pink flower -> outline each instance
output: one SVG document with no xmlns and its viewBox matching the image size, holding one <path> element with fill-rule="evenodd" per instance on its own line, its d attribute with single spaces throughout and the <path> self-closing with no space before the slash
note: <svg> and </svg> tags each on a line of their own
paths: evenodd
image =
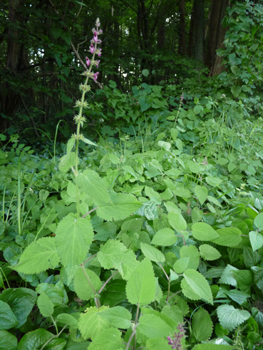
<svg viewBox="0 0 263 350">
<path fill-rule="evenodd" d="M 91 62 L 87 56 L 86 58 L 86 62 L 87 66 L 89 66 Z"/>
<path fill-rule="evenodd" d="M 94 76 L 92 76 L 95 81 L 97 80 L 99 73 L 100 72 L 97 72 L 92 75 Z"/>
<path fill-rule="evenodd" d="M 93 39 L 95 43 L 98 42 L 98 38 L 97 34 L 94 34 L 94 35 Z"/>
<path fill-rule="evenodd" d="M 93 44 L 91 44 L 90 49 L 90 53 L 92 53 L 93 54 L 95 50 L 95 46 L 94 48 Z"/>
<path fill-rule="evenodd" d="M 97 53 L 100 58 L 101 55 L 101 51 L 103 50 L 99 49 L 95 52 Z"/>
<path fill-rule="evenodd" d="M 96 62 L 96 66 L 98 69 L 99 65 L 100 60 L 97 60 Z"/>
</svg>

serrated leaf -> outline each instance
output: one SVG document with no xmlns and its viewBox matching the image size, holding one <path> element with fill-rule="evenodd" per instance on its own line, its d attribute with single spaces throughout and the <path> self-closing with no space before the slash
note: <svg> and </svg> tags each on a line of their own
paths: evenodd
<svg viewBox="0 0 263 350">
<path fill-rule="evenodd" d="M 130 275 L 137 265 L 139 264 L 133 251 L 129 250 L 125 247 L 123 243 L 119 242 L 120 241 L 110 239 L 104 244 L 106 245 L 101 246 L 100 250 L 97 255 L 97 257 L 102 267 L 106 269 L 118 269 L 122 276 L 126 281 L 130 276 Z"/>
<path fill-rule="evenodd" d="M 55 238 L 45 237 L 33 242 L 26 248 L 22 254 L 18 265 L 12 266 L 11 268 L 19 272 L 27 274 L 37 274 L 41 272 L 45 271 L 49 269 L 54 269 L 58 264 L 60 259 L 57 253 L 55 242 Z"/>
<path fill-rule="evenodd" d="M 128 301 L 132 304 L 137 304 L 144 305 L 149 304 L 154 301 L 155 295 L 155 278 L 153 268 L 151 263 L 149 259 L 145 258 L 134 270 L 131 275 L 127 282 L 126 288 L 126 292 Z"/>
<path fill-rule="evenodd" d="M 37 300 L 37 304 L 41 314 L 45 317 L 49 317 L 53 314 L 54 310 L 53 304 L 51 300 L 49 298 L 45 293 L 41 293 Z"/>
<path fill-rule="evenodd" d="M 168 228 L 164 228 L 164 229 L 159 230 L 154 236 L 151 242 L 151 244 L 162 246 L 170 246 L 174 244 L 177 240 L 177 236 L 175 236 L 174 231 Z"/>
<path fill-rule="evenodd" d="M 125 349 L 125 345 L 123 344 L 123 340 L 121 337 L 121 332 L 115 328 L 109 328 L 104 331 L 96 336 L 91 343 L 88 348 L 90 350 L 120 350 Z"/>
<path fill-rule="evenodd" d="M 241 232 L 238 228 L 232 227 L 226 227 L 228 228 L 223 228 L 216 231 L 219 236 L 219 237 L 212 239 L 211 241 L 216 244 L 229 247 L 234 247 L 238 245 L 241 241 L 242 240 L 241 236 Z"/>
<path fill-rule="evenodd" d="M 73 265 L 77 265 L 81 263 L 86 257 L 88 253 L 90 245 L 93 239 L 93 229 L 89 220 L 82 218 L 75 219 L 74 217 L 69 214 L 59 224 L 56 231 L 56 235 L 55 239 L 57 250 L 62 262 L 64 266 Z"/>
<path fill-rule="evenodd" d="M 79 328 L 83 338 L 86 339 L 92 338 L 90 339 L 94 340 L 92 339 L 97 335 L 103 336 L 108 328 L 110 328 L 110 323 L 106 319 L 102 317 L 102 312 L 108 308 L 104 306 L 100 308 L 92 307 L 88 308 L 85 313 L 80 315 L 79 324 Z"/>
<path fill-rule="evenodd" d="M 163 262 L 165 261 L 165 257 L 161 251 L 150 245 L 145 243 L 141 243 L 140 247 L 141 247 L 142 252 L 144 255 L 144 256 L 148 258 L 152 261 L 159 262 Z"/>
<path fill-rule="evenodd" d="M 70 152 L 68 153 L 62 157 L 61 157 L 59 165 L 59 170 L 64 173 L 66 173 L 69 169 L 74 167 L 75 165 L 76 154 L 74 152 Z M 79 159 L 78 158 L 77 163 L 79 163 Z"/>
<path fill-rule="evenodd" d="M 199 246 L 199 248 L 201 257 L 205 260 L 211 261 L 219 259 L 221 256 L 220 252 L 215 248 L 210 245 L 206 244 Z"/>
<path fill-rule="evenodd" d="M 84 272 L 80 266 L 76 273 L 74 279 L 74 288 L 77 295 L 80 299 L 88 301 L 90 298 L 94 297 L 94 289 L 97 294 L 100 289 L 102 285 L 102 283 L 100 279 L 96 274 L 96 273 L 91 270 L 84 268 Z"/>
<path fill-rule="evenodd" d="M 18 350 L 32 349 L 41 349 L 42 346 L 48 341 L 52 338 L 54 337 L 54 335 L 46 330 L 41 328 L 27 333 L 23 336 L 18 345 Z M 50 341 L 48 345 L 52 350 L 52 345 L 56 345 L 56 342 L 52 344 L 53 340 L 63 340 L 64 346 L 65 346 L 66 341 L 63 339 L 54 339 Z M 61 346 L 56 349 L 64 349 Z"/>
<path fill-rule="evenodd" d="M 66 324 L 74 328 L 76 328 L 78 327 L 78 323 L 77 319 L 70 314 L 62 313 L 57 316 L 57 321 L 61 323 Z"/>
<path fill-rule="evenodd" d="M 249 233 L 249 237 L 250 241 L 253 251 L 255 251 L 259 249 L 263 246 L 263 236 L 259 233 L 256 231 L 250 231 Z"/>
<path fill-rule="evenodd" d="M 144 334 L 147 338 L 166 337 L 174 331 L 172 326 L 168 325 L 162 318 L 157 316 L 158 315 L 150 314 L 145 314 L 141 316 L 139 320 L 139 324 L 137 328 L 140 333 Z"/>
<path fill-rule="evenodd" d="M 228 264 L 224 270 L 220 279 L 219 282 L 220 283 L 231 285 L 235 287 L 237 286 L 237 284 L 236 280 L 233 275 L 233 271 L 238 271 L 238 269 Z"/>
<path fill-rule="evenodd" d="M 175 230 L 179 232 L 181 231 L 185 231 L 187 228 L 187 224 L 184 218 L 181 214 L 172 212 L 170 213 L 168 213 L 168 219 L 169 223 L 174 229 Z"/>
<path fill-rule="evenodd" d="M 222 305 L 217 308 L 217 313 L 219 321 L 223 328 L 224 328 L 230 331 L 234 330 L 235 328 L 250 318 L 251 315 L 248 311 L 244 310 L 235 309 L 232 305 Z"/>
<path fill-rule="evenodd" d="M 196 223 L 192 225 L 192 233 L 195 239 L 202 241 L 210 241 L 215 239 L 219 237 L 219 234 L 209 225 L 205 223 L 201 222 L 200 223 Z"/>
<path fill-rule="evenodd" d="M 73 148 L 75 144 L 75 139 L 74 138 L 70 138 L 67 143 L 67 153 L 70 153 Z"/>
<path fill-rule="evenodd" d="M 112 326 L 117 327 L 115 328 L 127 329 L 131 327 L 131 320 L 132 316 L 130 312 L 128 310 L 121 306 L 117 306 L 115 307 L 109 308 L 102 312 L 102 317 L 106 319 L 111 325 Z"/>
<path fill-rule="evenodd" d="M 147 350 L 171 350 L 171 348 L 166 339 L 162 338 L 151 338 L 146 341 Z"/>
<path fill-rule="evenodd" d="M 207 187 L 203 186 L 196 185 L 194 191 L 195 194 L 201 205 L 203 205 L 203 204 L 207 198 L 208 194 L 208 190 Z"/>
<path fill-rule="evenodd" d="M 211 289 L 206 279 L 198 272 L 190 269 L 185 271 L 183 275 L 186 282 L 190 288 L 191 289 L 187 288 L 187 293 L 188 295 L 186 295 L 184 290 L 186 286 L 182 284 L 183 293 L 189 298 L 189 296 L 187 296 L 193 294 L 193 300 L 196 300 L 196 296 L 198 296 L 198 299 L 203 299 L 207 301 L 212 304 L 213 304 L 213 299 Z"/>
<path fill-rule="evenodd" d="M 111 202 L 103 205 L 100 205 L 98 209 L 97 210 L 97 215 L 105 220 L 109 221 L 116 220 L 116 221 L 125 219 L 127 217 L 137 211 L 142 205 L 141 203 L 137 201 L 136 197 L 130 194 L 119 193 L 111 192 L 110 195 Z"/>
<path fill-rule="evenodd" d="M 213 329 L 213 323 L 209 314 L 206 310 L 201 307 L 194 315 L 192 319 L 192 328 L 193 334 L 197 340 L 202 341 L 208 340 L 211 337 Z"/>
<path fill-rule="evenodd" d="M 111 201 L 108 191 L 103 181 L 100 177 L 95 171 L 89 169 L 85 169 L 83 173 L 79 173 L 76 180 L 82 191 L 88 194 L 93 199 L 95 204 L 98 205 L 102 205 L 106 203 Z"/>
<path fill-rule="evenodd" d="M 261 213 L 257 215 L 254 220 L 254 223 L 257 228 L 261 230 L 263 229 L 263 213 Z"/>
<path fill-rule="evenodd" d="M 180 250 L 180 257 L 183 258 L 189 258 L 188 267 L 186 268 L 195 270 L 198 268 L 200 255 L 197 248 L 194 246 L 182 246 Z"/>
<path fill-rule="evenodd" d="M 181 258 L 176 261 L 173 266 L 174 271 L 179 274 L 183 273 L 188 267 L 188 266 L 190 259 L 189 257 L 184 257 L 186 258 Z"/>
</svg>

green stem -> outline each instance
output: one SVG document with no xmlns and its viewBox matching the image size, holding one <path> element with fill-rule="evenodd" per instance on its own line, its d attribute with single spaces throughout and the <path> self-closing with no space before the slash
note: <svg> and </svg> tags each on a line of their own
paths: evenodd
<svg viewBox="0 0 263 350">
<path fill-rule="evenodd" d="M 100 308 L 101 307 L 100 303 L 99 298 L 97 298 L 95 297 L 96 293 L 96 291 L 87 273 L 83 264 L 80 265 L 84 275 L 87 281 L 91 288 L 94 295 L 94 300 L 97 308 Z"/>
</svg>

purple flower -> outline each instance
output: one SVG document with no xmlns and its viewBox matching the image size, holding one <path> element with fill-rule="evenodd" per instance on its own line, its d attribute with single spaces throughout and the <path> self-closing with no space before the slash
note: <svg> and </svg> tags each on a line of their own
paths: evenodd
<svg viewBox="0 0 263 350">
<path fill-rule="evenodd" d="M 94 48 L 93 44 L 91 44 L 90 49 L 90 53 L 92 53 L 93 54 L 95 50 L 95 46 Z"/>
<path fill-rule="evenodd" d="M 183 327 L 183 325 L 179 324 L 178 327 L 175 327 L 179 330 L 175 332 L 173 339 L 169 336 L 167 337 L 168 343 L 168 345 L 172 345 L 172 349 L 181 350 L 182 350 L 182 340 L 185 335 L 185 331 Z"/>
<path fill-rule="evenodd" d="M 96 52 L 99 57 L 101 56 L 101 54 L 102 50 L 100 49 L 99 48 Z"/>
<path fill-rule="evenodd" d="M 98 38 L 97 34 L 94 34 L 94 35 L 93 39 L 96 44 L 98 42 Z"/>
<path fill-rule="evenodd" d="M 91 62 L 87 56 L 86 58 L 86 62 L 87 66 L 89 66 Z"/>
<path fill-rule="evenodd" d="M 100 61 L 101 60 L 97 60 L 96 62 L 96 66 L 98 69 Z"/>
<path fill-rule="evenodd" d="M 96 81 L 98 77 L 99 73 L 100 72 L 97 72 L 93 74 L 92 78 Z"/>
</svg>

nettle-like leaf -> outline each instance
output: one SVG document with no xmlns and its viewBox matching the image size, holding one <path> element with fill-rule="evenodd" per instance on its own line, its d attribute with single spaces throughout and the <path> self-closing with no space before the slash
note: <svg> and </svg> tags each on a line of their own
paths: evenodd
<svg viewBox="0 0 263 350">
<path fill-rule="evenodd" d="M 207 340 L 211 337 L 213 329 L 213 323 L 209 314 L 205 309 L 201 308 L 193 315 L 192 322 L 192 326 L 193 334 L 198 341 L 203 341 Z"/>
<path fill-rule="evenodd" d="M 151 244 L 152 244 L 160 246 L 170 246 L 174 244 L 177 240 L 177 236 L 173 233 L 175 232 L 169 228 L 164 228 L 160 230 L 154 235 L 154 236 L 151 242 Z"/>
<path fill-rule="evenodd" d="M 101 308 L 92 307 L 88 308 L 84 314 L 80 315 L 79 324 L 79 328 L 83 338 L 86 339 L 92 338 L 90 339 L 94 340 L 92 339 L 97 335 L 103 336 L 102 335 L 107 329 L 111 327 L 110 323 L 107 319 L 102 316 L 103 311 L 107 309 L 106 305 L 101 307 Z"/>
<path fill-rule="evenodd" d="M 198 272 L 194 270 L 187 270 L 183 273 L 184 278 L 181 283 L 182 291 L 185 296 L 190 299 L 194 300 L 203 299 L 207 301 L 212 304 L 213 304 L 213 299 L 211 289 L 207 281 L 204 276 L 203 276 Z"/>
<path fill-rule="evenodd" d="M 127 298 L 130 303 L 133 304 L 147 305 L 154 301 L 155 297 L 155 278 L 153 268 L 151 263 L 149 259 L 145 258 L 134 270 L 131 275 L 127 282 L 126 289 Z"/>
<path fill-rule="evenodd" d="M 174 333 L 174 328 L 170 325 L 165 322 L 160 316 L 153 314 L 145 314 L 140 317 L 139 322 L 139 326 L 138 324 L 137 330 L 148 338 L 153 338 L 166 337 L 169 335 Z"/>
<path fill-rule="evenodd" d="M 106 203 L 111 201 L 108 191 L 103 181 L 100 177 L 95 171 L 89 169 L 85 169 L 83 173 L 78 174 L 77 179 L 76 178 L 77 183 L 81 189 L 83 191 L 89 195 L 93 199 L 95 204 L 98 205 L 102 205 Z"/>
<path fill-rule="evenodd" d="M 198 268 L 200 255 L 197 248 L 194 246 L 182 246 L 180 250 L 180 257 L 183 258 L 189 258 L 188 267 L 186 268 L 195 270 Z"/>
<path fill-rule="evenodd" d="M 250 231 L 249 233 L 249 237 L 250 241 L 253 251 L 255 251 L 259 249 L 263 246 L 263 236 L 259 233 L 256 231 Z"/>
<path fill-rule="evenodd" d="M 92 297 L 94 297 L 94 292 L 91 286 L 92 285 L 95 290 L 96 294 L 98 292 L 102 285 L 102 283 L 98 275 L 93 271 L 88 269 L 84 269 L 85 273 L 85 275 L 81 267 L 79 267 L 75 275 L 74 280 L 74 288 L 79 298 L 87 301 Z M 87 278 L 89 279 L 90 283 L 88 282 Z"/>
<path fill-rule="evenodd" d="M 100 250 L 97 255 L 97 257 L 101 265 L 105 269 L 117 269 L 125 280 L 127 280 L 134 269 L 139 264 L 133 251 L 127 249 L 124 244 L 116 240 L 109 239 L 105 244 L 106 245 L 101 246 Z"/>
<path fill-rule="evenodd" d="M 136 197 L 130 194 L 116 193 L 112 191 L 111 190 L 110 195 L 111 202 L 104 204 L 100 205 L 96 212 L 98 216 L 105 220 L 109 221 L 116 220 L 116 221 L 125 219 L 127 217 L 137 211 L 142 205 L 141 203 L 137 201 Z"/>
<path fill-rule="evenodd" d="M 115 328 L 110 328 L 95 336 L 92 342 L 89 346 L 89 350 L 124 350 L 127 346 L 123 343 L 123 339 L 121 337 L 121 332 Z"/>
<path fill-rule="evenodd" d="M 192 225 L 192 233 L 195 239 L 202 241 L 211 241 L 219 237 L 219 234 L 209 225 L 205 223 L 201 222 L 200 223 L 196 223 Z"/>
<path fill-rule="evenodd" d="M 219 281 L 219 283 L 231 285 L 235 287 L 237 286 L 237 282 L 235 278 L 234 277 L 233 273 L 234 271 L 238 271 L 238 269 L 228 264 L 224 270 Z"/>
<path fill-rule="evenodd" d="M 66 173 L 69 169 L 74 167 L 75 165 L 76 154 L 74 152 L 70 152 L 68 153 L 62 157 L 61 157 L 59 165 L 59 170 L 64 173 Z M 77 159 L 77 163 L 79 163 L 79 159 Z"/>
<path fill-rule="evenodd" d="M 146 243 L 141 243 L 140 248 L 141 246 L 142 253 L 143 253 L 145 257 L 149 258 L 152 261 L 159 262 L 163 262 L 165 261 L 165 257 L 163 253 L 161 251 L 154 247 Z"/>
<path fill-rule="evenodd" d="M 189 257 L 184 257 L 186 258 L 181 258 L 176 261 L 173 266 L 174 271 L 179 274 L 184 272 L 188 267 L 188 266 L 190 259 Z M 178 274 L 177 277 L 178 279 Z"/>
<path fill-rule="evenodd" d="M 241 232 L 238 228 L 232 227 L 225 227 L 227 228 L 223 228 L 216 231 L 219 236 L 219 237 L 212 239 L 211 238 L 211 242 L 222 246 L 233 247 L 237 246 L 241 241 L 242 240 L 241 236 Z"/>
<path fill-rule="evenodd" d="M 49 269 L 54 269 L 58 265 L 60 260 L 56 249 L 55 242 L 55 238 L 45 237 L 33 242 L 26 248 L 22 254 L 18 265 L 13 266 L 9 267 L 19 272 L 26 274 L 37 274 L 41 272 L 45 271 Z"/>
<path fill-rule="evenodd" d="M 56 231 L 56 235 L 55 239 L 57 250 L 62 262 L 64 266 L 73 265 L 78 265 L 84 260 L 88 253 L 90 245 L 94 236 L 93 229 L 89 220 L 82 218 L 75 219 L 74 217 L 69 214 L 60 222 L 58 226 Z"/>
<path fill-rule="evenodd" d="M 247 320 L 251 316 L 249 312 L 245 310 L 236 309 L 231 305 L 222 305 L 217 308 L 217 313 L 219 320 L 219 321 L 223 328 L 224 328 L 230 331 L 234 330 L 235 328 Z"/>
<path fill-rule="evenodd" d="M 211 261 L 219 259 L 221 256 L 220 252 L 215 248 L 210 245 L 206 244 L 199 246 L 199 248 L 201 257 L 205 260 Z"/>
</svg>

